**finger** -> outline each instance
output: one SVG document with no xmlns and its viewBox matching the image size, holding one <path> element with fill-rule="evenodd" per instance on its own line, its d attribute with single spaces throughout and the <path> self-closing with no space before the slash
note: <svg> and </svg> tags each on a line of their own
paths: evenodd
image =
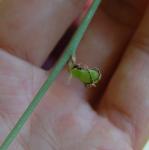
<svg viewBox="0 0 149 150">
<path fill-rule="evenodd" d="M 110 58 L 111 54 L 116 55 L 120 55 L 120 54 L 126 45 L 126 44 L 131 37 L 132 34 L 135 30 L 139 22 L 142 17 L 144 5 L 145 4 L 141 0 L 138 6 L 133 6 L 135 5 L 130 2 L 126 5 L 122 5 L 122 4 L 118 2 L 113 0 L 112 2 L 116 5 L 114 6 L 118 9 L 113 9 L 113 12 L 109 12 L 111 11 L 109 10 L 113 8 L 113 4 L 111 7 L 106 5 L 108 5 L 108 3 L 103 3 L 103 5 L 94 18 L 82 42 L 78 51 L 78 61 L 80 61 L 83 63 L 89 64 L 93 66 L 100 64 L 107 65 L 106 63 L 102 63 L 108 60 L 107 57 Z M 124 7 L 123 9 L 124 13 L 124 17 L 122 19 L 122 15 L 117 12 L 119 12 L 118 8 L 120 7 Z M 129 7 L 133 8 L 133 10 L 131 9 L 130 11 Z M 116 59 L 112 59 L 113 62 Z M 138 9 L 137 7 L 141 8 L 142 9 Z M 129 17 L 127 13 L 131 14 L 129 15 Z M 115 15 L 120 15 L 116 17 Z M 127 20 L 125 19 L 130 18 Z"/>
<path fill-rule="evenodd" d="M 5 0 L 0 3 L 0 47 L 4 48 L 8 51 L 33 63 L 40 66 L 44 62 L 46 58 L 67 28 L 77 15 L 80 13 L 85 2 L 85 0 L 60 0 L 62 1 L 56 0 L 41 0 L 37 1 L 31 0 L 32 1 L 18 0 Z"/>
<path fill-rule="evenodd" d="M 47 76 L 44 71 L 35 67 L 34 67 L 28 63 L 17 58 L 5 52 L 4 53 L 2 49 L 0 49 L 0 108 L 1 112 L 5 112 L 9 114 L 15 114 L 23 112 L 25 108 L 29 103 L 32 99 L 34 94 L 35 94 L 42 84 L 47 77 Z M 17 109 L 14 108 L 18 107 L 17 108 Z"/>
<path fill-rule="evenodd" d="M 114 125 L 118 127 L 129 134 L 132 140 L 132 144 L 135 149 L 139 150 L 143 147 L 148 137 L 149 133 L 149 92 L 148 94 L 149 88 L 149 68 L 148 70 L 149 62 L 149 28 L 148 30 L 149 22 L 149 6 L 146 13 L 146 14 L 141 24 L 126 53 L 124 56 L 123 60 L 120 65 L 113 78 L 106 92 L 102 101 L 101 110 L 105 115 L 107 115 Z"/>
<path fill-rule="evenodd" d="M 87 65 L 90 67 L 97 67 L 99 66 L 102 72 L 103 76 L 98 88 L 96 92 L 95 90 L 91 91 L 91 99 L 93 99 L 92 95 L 95 95 L 96 100 L 98 95 L 99 97 L 99 93 L 103 94 L 103 91 L 119 61 L 129 40 L 130 40 L 140 21 L 144 12 L 146 1 L 136 0 L 138 1 L 128 1 L 126 4 L 124 0 L 120 2 L 120 1 L 115 0 L 109 1 L 104 0 L 102 6 L 97 13 L 92 22 L 78 50 L 77 55 L 77 62 L 83 64 Z M 124 13 L 119 13 L 122 11 Z"/>
<path fill-rule="evenodd" d="M 2 142 L 6 136 L 14 126 L 22 113 L 23 113 L 38 90 L 47 77 L 47 76 L 44 71 L 31 65 L 30 64 L 15 57 L 7 53 L 1 49 L 0 50 L 0 144 L 1 146 Z M 30 119 L 25 125 L 21 131 L 17 139 L 13 144 L 11 148 L 14 149 L 29 149 L 26 144 L 29 142 L 30 134 Z"/>
<path fill-rule="evenodd" d="M 75 137 L 79 137 L 78 142 L 84 139 L 91 131 L 96 121 L 96 114 L 92 112 L 89 106 L 82 97 L 81 92 L 77 94 L 75 92 L 70 86 L 66 86 L 64 82 L 66 76 L 62 74 L 46 94 L 45 96 L 27 123 L 15 141 L 10 148 L 15 149 L 35 149 L 49 147 L 59 147 L 59 144 L 64 143 L 64 149 L 68 149 L 67 148 L 71 140 L 72 141 L 72 147 L 76 146 L 76 142 L 72 140 Z M 20 116 L 24 111 L 33 97 L 39 89 L 47 77 L 44 71 L 33 66 L 17 58 L 10 55 L 5 52 L 0 50 L 0 114 L 0 126 L 2 130 L 0 130 L 0 143 L 1 143 L 14 125 Z M 70 139 L 66 140 L 69 134 Z M 48 117 L 44 116 L 49 113 Z M 43 137 L 45 137 L 43 141 Z M 62 141 L 59 139 L 63 139 Z M 50 141 L 50 143 L 46 141 Z M 92 139 L 92 137 L 89 138 Z"/>
</svg>

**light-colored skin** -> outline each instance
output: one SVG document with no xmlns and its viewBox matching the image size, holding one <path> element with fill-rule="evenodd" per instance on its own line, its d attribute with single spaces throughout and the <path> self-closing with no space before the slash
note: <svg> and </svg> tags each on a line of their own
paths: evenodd
<svg viewBox="0 0 149 150">
<path fill-rule="evenodd" d="M 13 144 L 11 145 L 10 150 L 141 150 L 143 146 L 149 137 L 149 41 L 149 8 L 145 0 L 105 0 L 101 8 L 97 13 L 84 38 L 78 50 L 78 61 L 89 66 L 98 67 L 102 68 L 103 74 L 103 79 L 96 95 L 89 95 L 84 86 L 75 80 L 72 80 L 70 85 L 67 85 L 68 73 L 64 70 L 48 92 L 38 107 Z M 77 16 L 81 9 L 85 0 L 0 0 L 0 46 L 2 49 L 0 51 L 0 143 L 3 140 L 23 112 L 49 74 L 38 67 L 42 64 L 59 39 L 73 19 Z M 95 98 L 96 104 L 96 112 L 91 108 L 87 100 Z M 142 16 L 145 10 L 145 17 Z M 103 96 L 101 99 L 101 92 Z M 123 57 L 120 56 L 124 53 Z"/>
</svg>

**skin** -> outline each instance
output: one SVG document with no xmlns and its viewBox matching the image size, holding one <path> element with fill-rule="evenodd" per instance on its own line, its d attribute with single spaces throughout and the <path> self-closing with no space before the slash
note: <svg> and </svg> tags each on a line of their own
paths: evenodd
<svg viewBox="0 0 149 150">
<path fill-rule="evenodd" d="M 148 68 L 149 64 L 149 4 L 144 0 L 122 0 L 121 2 L 117 0 L 105 0 L 101 8 L 97 13 L 84 38 L 79 48 L 77 56 L 78 62 L 92 66 L 102 68 L 103 75 L 103 79 L 97 93 L 87 89 L 75 79 L 71 81 L 71 86 L 66 83 L 69 75 L 65 69 L 47 93 L 43 100 L 10 148 L 10 150 L 42 150 L 40 149 L 58 150 L 141 150 L 149 136 L 149 72 Z M 73 19 L 77 16 L 83 6 L 84 1 L 76 0 L 38 0 L 38 2 L 34 0 L 27 1 L 25 0 L 1 0 L 0 3 L 0 100 L 0 144 L 8 133 L 32 99 L 49 74 L 40 68 L 45 59 Z M 92 109 L 87 99 L 95 100 L 96 104 L 96 110 Z M 61 18 L 65 19 L 62 24 Z"/>
</svg>

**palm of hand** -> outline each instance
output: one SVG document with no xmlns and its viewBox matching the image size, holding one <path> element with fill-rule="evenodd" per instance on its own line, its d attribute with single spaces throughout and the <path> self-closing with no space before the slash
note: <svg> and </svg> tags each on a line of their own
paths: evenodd
<svg viewBox="0 0 149 150">
<path fill-rule="evenodd" d="M 93 149 L 106 150 L 133 150 L 131 149 L 139 150 L 143 145 L 147 137 L 149 118 L 148 112 L 147 93 L 149 81 L 146 80 L 149 73 L 146 69 L 149 62 L 146 53 L 136 50 L 136 47 L 130 46 L 130 51 L 125 54 L 124 59 L 109 85 L 97 109 L 98 114 L 92 109 L 86 100 L 86 90 L 78 83 L 72 81 L 71 85 L 66 84 L 68 76 L 65 70 L 63 71 L 58 79 L 47 93 L 43 100 L 26 125 L 17 139 L 13 144 L 10 149 L 15 150 L 27 149 L 35 150 L 46 149 L 57 150 L 61 149 L 67 150 L 71 149 L 78 150 L 89 150 Z M 0 127 L 0 140 L 2 141 L 32 99 L 35 94 L 47 77 L 48 73 L 44 71 L 1 50 L 0 51 Z M 130 38 L 133 29 L 128 26 L 135 26 L 139 19 L 132 22 L 131 16 L 128 20 L 120 20 L 121 23 L 116 23 L 103 12 L 100 12 L 95 18 L 87 33 L 85 38 L 80 46 L 79 61 L 85 63 L 95 66 L 101 64 L 105 78 L 101 86 L 105 85 L 106 80 L 110 77 L 114 67 L 122 51 L 123 47 Z M 45 35 L 41 35 L 39 25 L 36 25 L 36 29 L 31 33 L 29 31 L 34 21 L 42 16 L 44 25 L 47 16 L 42 13 L 38 10 L 40 12 L 37 19 L 33 20 L 25 20 L 28 28 L 25 31 L 29 34 L 37 33 L 31 37 L 30 42 L 25 37 L 21 20 L 19 24 L 19 30 L 14 37 L 14 27 L 11 35 L 6 32 L 8 20 L 13 24 L 14 22 L 8 17 L 6 23 L 3 19 L 1 30 L 0 43 L 3 48 L 7 50 L 12 49 L 11 53 L 15 54 L 26 59 L 32 63 L 41 64 L 49 50 L 49 45 L 42 39 L 46 37 L 51 38 L 52 42 L 56 42 L 58 38 L 69 23 L 65 23 L 65 27 L 57 28 L 61 31 L 55 35 L 48 27 Z M 107 14 L 110 14 L 110 7 L 105 3 L 102 8 L 107 9 Z M 84 51 L 92 49 L 97 53 L 91 55 L 89 50 L 87 55 Z M 141 79 L 137 74 L 140 68 L 142 71 Z M 99 41 L 101 41 L 100 47 L 105 50 L 99 51 Z M 114 14 L 110 16 L 118 19 L 118 15 Z M 5 7 L 9 6 L 10 1 L 6 1 Z M 69 18 L 69 22 L 73 19 L 76 13 Z M 6 15 L 4 9 L 0 16 Z M 25 17 L 26 13 L 23 9 L 22 13 Z M 100 18 L 103 19 L 103 23 L 99 22 Z M 42 46 L 36 50 L 38 44 Z M 25 2 L 21 0 L 20 6 Z M 18 4 L 13 3 L 12 8 Z M 40 52 L 41 48 L 47 50 Z M 112 38 L 116 40 L 111 43 Z M 79 1 L 77 5 L 82 5 Z M 109 45 L 104 44 L 109 41 Z M 99 101 L 98 96 L 95 101 Z M 47 35 L 48 30 L 51 34 Z M 36 5 L 34 3 L 29 7 Z M 110 35 L 107 37 L 107 31 Z M 25 46 L 21 49 L 21 45 Z M 45 5 L 48 4 L 45 0 Z M 111 27 L 109 30 L 109 23 Z M 52 43 L 50 47 L 52 50 Z M 37 53 L 37 59 L 35 56 Z"/>
</svg>

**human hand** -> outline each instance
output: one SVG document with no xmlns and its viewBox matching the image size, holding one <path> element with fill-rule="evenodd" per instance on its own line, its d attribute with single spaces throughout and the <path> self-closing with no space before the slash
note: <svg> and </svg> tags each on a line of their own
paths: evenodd
<svg viewBox="0 0 149 150">
<path fill-rule="evenodd" d="M 64 70 L 57 80 L 49 90 L 44 98 L 25 126 L 16 140 L 10 147 L 11 150 L 44 150 L 48 149 L 53 150 L 106 150 L 140 150 L 146 142 L 149 133 L 149 92 L 149 74 L 148 67 L 149 61 L 148 51 L 149 33 L 148 26 L 149 6 L 144 18 L 143 16 L 146 4 L 145 0 L 130 1 L 127 3 L 124 1 L 107 1 L 105 0 L 101 8 L 97 13 L 84 38 L 78 50 L 77 58 L 79 62 L 95 67 L 99 65 L 103 72 L 103 79 L 100 85 L 97 89 L 97 93 L 93 93 L 95 89 L 91 90 L 86 89 L 81 83 L 76 80 L 72 79 L 71 85 L 67 85 L 68 72 Z M 2 49 L 0 51 L 0 141 L 2 142 L 5 137 L 28 105 L 40 87 L 49 74 L 38 67 L 36 67 L 41 65 L 49 53 L 72 21 L 80 11 L 85 1 L 71 0 L 60 1 L 56 0 L 29 1 L 21 0 L 6 0 L 0 2 L 0 45 Z M 96 106 L 96 112 L 91 108 L 87 100 L 95 100 Z M 28 61 L 28 63 L 14 56 L 15 55 Z M 144 19 L 138 28 L 141 18 Z M 123 59 L 120 58 L 124 52 Z M 10 52 L 13 56 L 7 53 Z M 118 66 L 115 72 L 116 65 Z"/>
</svg>

